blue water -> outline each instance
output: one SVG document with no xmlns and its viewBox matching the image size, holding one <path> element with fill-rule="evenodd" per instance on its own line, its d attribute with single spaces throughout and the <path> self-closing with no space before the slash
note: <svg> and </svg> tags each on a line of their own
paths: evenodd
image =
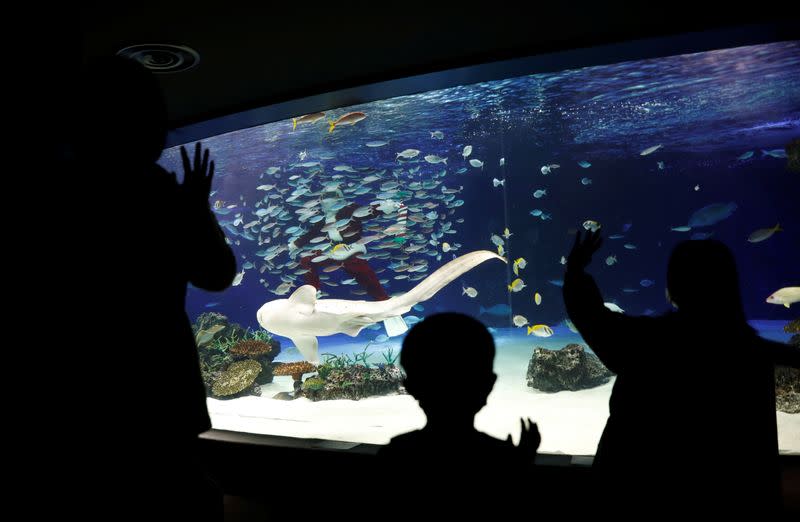
<svg viewBox="0 0 800 522">
<path fill-rule="evenodd" d="M 560 288 L 550 282 L 564 278 L 561 257 L 569 252 L 575 230 L 588 218 L 600 223 L 607 240 L 589 270 L 595 275 L 605 298 L 633 314 L 660 314 L 668 309 L 664 295 L 666 262 L 674 245 L 696 233 L 709 234 L 731 246 L 738 262 L 746 315 L 756 321 L 771 320 L 763 335 L 777 339 L 780 326 L 797 317 L 797 310 L 765 303 L 766 296 L 782 287 L 800 285 L 800 210 L 800 175 L 786 171 L 784 160 L 760 152 L 779 149 L 800 133 L 800 42 L 787 42 L 529 76 L 429 92 L 328 111 L 322 121 L 293 128 L 290 119 L 205 139 L 218 168 L 212 199 L 241 266 L 250 261 L 241 284 L 217 295 L 190 289 L 187 306 L 191 318 L 208 311 L 220 312 L 241 325 L 257 328 L 255 313 L 266 301 L 288 297 L 269 293 L 281 284 L 281 276 L 299 286 L 304 282 L 285 250 L 267 264 L 256 252 L 289 243 L 288 228 L 302 225 L 295 211 L 315 198 L 324 183 L 340 180 L 348 201 L 361 205 L 387 198 L 403 201 L 421 222 L 408 221 L 408 239 L 401 249 L 383 249 L 371 243 L 367 251 L 387 258 L 368 260 L 390 294 L 409 290 L 416 282 L 400 279 L 390 264 L 428 261 L 427 275 L 456 255 L 479 249 L 497 250 L 490 238 L 508 228 L 512 235 L 503 244 L 509 261 L 522 257 L 528 262 L 519 275 L 527 287 L 513 294 L 506 287 L 516 278 L 510 266 L 489 260 L 453 282 L 411 314 L 420 317 L 439 311 L 459 311 L 477 315 L 480 307 L 511 304 L 513 314 L 480 316 L 490 327 L 509 328 L 512 315 L 523 315 L 531 323 L 554 327 L 553 340 L 569 340 Z M 694 212 L 710 204 L 735 202 L 737 210 L 716 224 L 678 233 L 670 228 L 686 225 Z M 340 285 L 349 275 L 340 270 L 329 274 L 321 289 L 331 298 L 366 299 L 352 292 L 360 287 Z M 319 339 L 322 351 L 335 351 L 342 342 L 365 345 L 385 332 L 380 328 L 363 330 L 356 340 L 342 335 Z M 365 120 L 328 132 L 327 121 L 353 111 L 365 112 Z M 751 232 L 779 224 L 785 230 L 758 244 L 746 241 Z M 178 148 L 166 150 L 160 162 L 169 169 L 180 173 Z M 271 205 L 282 207 L 283 217 L 258 217 L 254 213 Z M 397 221 L 394 216 L 363 222 L 380 230 Z M 379 194 L 378 186 L 397 180 L 399 193 Z M 398 161 L 397 154 L 407 148 L 421 151 L 415 158 Z M 426 163 L 426 154 L 447 158 L 447 165 Z M 449 203 L 441 188 L 461 189 Z M 428 190 L 410 190 L 410 183 L 436 184 Z M 478 290 L 475 299 L 462 294 L 462 285 Z M 443 253 L 441 243 L 460 244 L 459 249 Z M 293 191 L 305 188 L 310 192 L 288 202 Z M 535 208 L 552 217 L 546 220 L 530 215 Z M 532 197 L 537 188 L 548 191 L 542 199 Z M 371 141 L 386 141 L 385 147 L 366 147 Z M 378 182 L 362 183 L 369 175 L 380 175 Z M 319 162 L 319 167 L 292 166 L 304 162 Z M 560 164 L 543 176 L 541 166 Z M 663 146 L 647 156 L 640 152 L 657 145 Z M 337 166 L 351 166 L 356 172 L 333 170 Z M 243 225 L 258 220 L 245 236 Z M 462 155 L 466 145 L 473 147 L 469 158 Z M 482 168 L 469 165 L 474 158 L 483 162 Z M 608 256 L 616 256 L 617 264 L 606 265 Z M 534 304 L 535 291 L 543 297 L 540 305 Z M 276 185 L 271 190 L 256 190 L 264 184 Z M 259 236 L 259 228 L 277 222 Z M 738 159 L 749 151 L 755 152 L 750 159 Z M 422 218 L 435 209 L 435 219 Z M 437 130 L 444 139 L 430 137 Z M 242 223 L 232 223 L 241 212 Z M 464 205 L 447 208 L 456 200 Z M 370 191 L 354 195 L 363 186 Z"/>
</svg>

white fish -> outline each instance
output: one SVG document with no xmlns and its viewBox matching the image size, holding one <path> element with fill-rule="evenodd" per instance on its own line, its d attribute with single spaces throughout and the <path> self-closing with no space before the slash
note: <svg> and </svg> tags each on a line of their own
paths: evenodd
<svg viewBox="0 0 800 522">
<path fill-rule="evenodd" d="M 383 320 L 388 335 L 398 335 L 407 331 L 407 326 L 398 319 L 415 305 L 431 298 L 446 285 L 480 264 L 491 259 L 505 260 L 490 251 L 476 251 L 464 255 L 445 264 L 403 295 L 380 301 L 366 301 L 335 299 L 318 300 L 316 289 L 311 285 L 302 285 L 287 299 L 280 299 L 267 302 L 258 310 L 256 315 L 259 325 L 273 334 L 289 337 L 306 360 L 315 364 L 319 361 L 317 337 L 343 333 L 355 337 L 365 327 Z"/>
<path fill-rule="evenodd" d="M 466 294 L 467 295 L 472 298 L 476 297 L 478 294 L 477 290 L 471 287 L 464 287 L 462 284 L 462 295 Z"/>
<path fill-rule="evenodd" d="M 689 226 L 676 226 L 678 227 L 673 227 L 672 226 L 671 231 L 680 232 L 687 232 L 691 230 L 691 227 Z"/>
<path fill-rule="evenodd" d="M 524 316 L 520 315 L 515 315 L 513 318 L 513 324 L 518 327 L 521 327 L 526 325 L 530 323 L 529 322 Z"/>
<path fill-rule="evenodd" d="M 426 155 L 424 158 L 426 162 L 433 164 L 444 163 L 446 166 L 447 162 L 447 158 L 443 158 L 438 156 L 439 155 Z"/>
<path fill-rule="evenodd" d="M 465 146 L 462 152 L 462 156 L 465 158 L 466 158 L 471 155 L 472 151 L 472 146 L 470 145 L 466 145 L 468 146 Z"/>
<path fill-rule="evenodd" d="M 695 186 L 694 189 L 695 191 L 699 191 L 700 190 L 700 186 L 699 184 Z"/>
<path fill-rule="evenodd" d="M 471 159 L 469 162 L 472 167 L 478 168 L 482 168 L 484 164 L 480 160 L 476 159 Z"/>
<path fill-rule="evenodd" d="M 503 187 L 504 185 L 505 179 L 499 180 L 497 178 L 493 178 L 493 185 L 495 188 L 502 185 Z"/>
<path fill-rule="evenodd" d="M 447 252 L 451 250 L 451 246 L 447 242 L 443 242 L 445 243 L 442 243 L 442 251 L 446 253 Z"/>
<path fill-rule="evenodd" d="M 609 266 L 611 266 L 617 263 L 617 258 L 615 255 L 611 255 L 606 258 L 606 264 Z"/>
<path fill-rule="evenodd" d="M 505 165 L 505 159 L 503 156 L 499 161 L 499 166 L 501 166 L 501 167 Z"/>
<path fill-rule="evenodd" d="M 236 274 L 233 280 L 232 285 L 233 286 L 238 286 L 242 283 L 245 272 L 244 268 L 242 271 Z"/>
<path fill-rule="evenodd" d="M 640 152 L 640 156 L 645 156 L 651 154 L 656 151 L 663 147 L 663 146 L 664 145 L 660 144 L 648 148 Z"/>
<path fill-rule="evenodd" d="M 604 306 L 610 310 L 610 311 L 620 313 L 624 313 L 624 310 L 614 303 L 608 302 L 604 302 Z"/>
<path fill-rule="evenodd" d="M 565 257 L 565 256 L 562 255 L 560 260 L 560 264 L 563 265 L 565 265 L 567 261 Z"/>
<path fill-rule="evenodd" d="M 420 154 L 420 151 L 415 149 L 406 149 L 401 152 L 397 153 L 397 158 L 401 158 L 410 159 L 415 157 Z"/>
<path fill-rule="evenodd" d="M 543 197 L 543 196 L 547 195 L 547 193 L 546 189 L 539 189 L 534 192 L 533 196 L 538 199 Z"/>
<path fill-rule="evenodd" d="M 307 156 L 307 152 L 306 150 L 302 150 L 298 155 L 300 161 L 304 161 Z"/>
<path fill-rule="evenodd" d="M 261 185 L 256 188 L 256 190 L 261 190 L 268 191 L 275 187 L 275 185 L 265 184 L 266 185 Z"/>
<path fill-rule="evenodd" d="M 791 304 L 796 303 L 800 301 L 800 287 L 786 287 L 778 290 L 766 298 L 766 303 L 782 305 L 789 309 Z"/>
<path fill-rule="evenodd" d="M 432 140 L 433 139 L 443 139 L 444 137 L 444 135 L 442 131 L 432 131 L 430 132 Z"/>
</svg>

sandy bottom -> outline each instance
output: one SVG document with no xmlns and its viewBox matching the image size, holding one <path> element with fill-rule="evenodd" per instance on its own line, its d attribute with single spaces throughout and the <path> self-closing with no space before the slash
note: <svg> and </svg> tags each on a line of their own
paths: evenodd
<svg viewBox="0 0 800 522">
<path fill-rule="evenodd" d="M 380 444 L 385 444 L 395 435 L 420 428 L 425 424 L 425 417 L 414 399 L 406 394 L 371 398 L 358 401 L 341 400 L 312 402 L 304 398 L 291 401 L 271 399 L 277 392 L 293 390 L 291 377 L 276 377 L 273 383 L 262 387 L 262 397 L 247 397 L 226 401 L 207 399 L 214 429 L 293 437 Z M 525 378 L 532 347 L 530 338 L 515 336 L 496 336 L 497 350 L 494 369 L 499 378 L 485 408 L 476 416 L 475 428 L 503 440 L 510 433 L 516 442 L 519 434 L 521 417 L 529 417 L 537 423 L 542 437 L 540 451 L 544 453 L 563 453 L 575 455 L 593 455 L 608 416 L 608 403 L 613 381 L 596 388 L 574 392 L 545 393 L 527 387 Z M 777 416 L 780 449 L 782 453 L 800 454 L 800 414 L 790 415 L 778 411 Z M 372 345 L 370 362 L 383 361 L 382 352 L 391 347 L 396 354 L 400 346 L 399 341 L 392 340 L 381 345 Z M 555 349 L 580 339 L 567 339 L 562 335 L 559 340 L 537 339 L 535 345 Z M 340 344 L 324 351 L 343 353 L 364 350 L 364 343 Z M 276 360 L 296 360 L 298 356 L 289 350 Z"/>
</svg>

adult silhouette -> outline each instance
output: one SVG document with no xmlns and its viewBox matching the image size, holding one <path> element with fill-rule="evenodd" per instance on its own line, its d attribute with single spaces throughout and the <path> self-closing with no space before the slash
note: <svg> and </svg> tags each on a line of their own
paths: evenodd
<svg viewBox="0 0 800 522">
<path fill-rule="evenodd" d="M 182 147 L 183 182 L 156 163 L 166 142 L 167 112 L 156 78 L 135 61 L 116 57 L 92 63 L 83 76 L 78 102 L 80 130 L 75 138 L 75 153 L 71 174 L 82 195 L 72 202 L 73 255 L 79 261 L 73 290 L 85 305 L 79 310 L 81 328 L 69 391 L 76 392 L 77 406 L 86 410 L 86 416 L 75 427 L 93 442 L 102 441 L 103 454 L 84 470 L 93 476 L 92 485 L 107 494 L 94 494 L 126 509 L 157 510 L 163 514 L 218 514 L 222 504 L 209 505 L 213 496 L 203 478 L 197 452 L 197 435 L 210 427 L 193 332 L 184 308 L 187 285 L 218 292 L 228 287 L 236 274 L 236 261 L 207 203 L 215 166 L 198 142 L 192 159 Z"/>
<path fill-rule="evenodd" d="M 602 503 L 612 514 L 643 508 L 660 511 L 703 513 L 740 513 L 756 510 L 766 516 L 779 510 L 780 500 L 774 373 L 775 364 L 800 367 L 800 351 L 793 347 L 761 339 L 745 320 L 734 257 L 726 246 L 715 240 L 681 242 L 674 250 L 668 264 L 667 295 L 675 310 L 659 317 L 633 317 L 607 309 L 594 279 L 584 271 L 602 243 L 599 232 L 588 232 L 583 238 L 579 232 L 568 260 L 563 291 L 567 312 L 582 337 L 601 360 L 616 376 L 609 404 L 610 415 L 599 444 L 594 463 Z"/>
</svg>

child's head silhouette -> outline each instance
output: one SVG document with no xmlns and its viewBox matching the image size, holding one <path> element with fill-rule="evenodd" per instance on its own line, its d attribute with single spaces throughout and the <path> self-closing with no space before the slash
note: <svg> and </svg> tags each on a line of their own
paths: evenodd
<svg viewBox="0 0 800 522">
<path fill-rule="evenodd" d="M 406 389 L 416 399 L 426 414 L 429 424 L 452 421 L 454 426 L 461 426 L 465 422 L 470 422 L 476 413 L 484 406 L 496 380 L 493 368 L 495 348 L 492 336 L 481 322 L 464 314 L 452 313 L 441 313 L 429 317 L 412 328 L 404 340 L 400 360 L 407 376 L 405 382 Z"/>
</svg>

